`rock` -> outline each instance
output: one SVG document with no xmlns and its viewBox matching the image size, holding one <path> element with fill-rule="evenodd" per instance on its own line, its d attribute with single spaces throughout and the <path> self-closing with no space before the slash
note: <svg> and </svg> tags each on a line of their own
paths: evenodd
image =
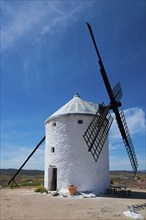
<svg viewBox="0 0 146 220">
<path fill-rule="evenodd" d="M 60 194 L 56 191 L 55 191 L 50 194 L 53 196 L 58 196 Z"/>
</svg>

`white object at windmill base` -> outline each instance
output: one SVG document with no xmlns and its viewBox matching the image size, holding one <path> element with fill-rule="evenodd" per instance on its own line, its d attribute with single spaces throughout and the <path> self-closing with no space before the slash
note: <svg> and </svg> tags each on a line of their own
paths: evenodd
<svg viewBox="0 0 146 220">
<path fill-rule="evenodd" d="M 127 211 L 123 212 L 123 213 L 125 216 L 130 217 L 134 219 L 144 219 L 142 215 L 138 213 Z"/>
</svg>

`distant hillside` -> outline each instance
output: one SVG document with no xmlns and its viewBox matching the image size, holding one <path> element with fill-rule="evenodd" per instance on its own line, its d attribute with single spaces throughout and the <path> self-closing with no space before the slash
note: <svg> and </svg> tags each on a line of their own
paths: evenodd
<svg viewBox="0 0 146 220">
<path fill-rule="evenodd" d="M 40 170 L 28 170 L 22 169 L 19 174 L 20 175 L 33 176 L 44 175 L 44 171 Z M 3 175 L 13 176 L 18 170 L 19 169 L 0 169 L 0 174 Z"/>
<path fill-rule="evenodd" d="M 42 170 L 24 170 L 22 169 L 19 173 L 18 175 L 23 176 L 32 176 L 36 177 L 37 176 L 42 176 L 44 175 L 44 171 Z M 114 176 L 113 175 L 119 176 L 120 174 L 120 176 L 123 175 L 121 176 L 129 175 L 133 174 L 133 171 L 119 170 L 111 170 L 110 173 L 110 175 Z M 3 175 L 8 176 L 12 176 L 19 170 L 15 169 L 0 169 L 0 174 L 1 176 Z M 140 170 L 142 171 L 138 171 L 137 174 L 144 173 L 146 173 L 145 170 Z"/>
<path fill-rule="evenodd" d="M 15 178 L 15 180 L 19 186 L 35 186 L 42 185 L 44 180 L 44 171 L 38 170 L 21 170 Z M 0 169 L 0 185 L 4 186 L 4 187 L 8 185 L 8 183 L 10 180 L 15 174 L 18 170 L 16 169 Z"/>
<path fill-rule="evenodd" d="M 145 187 L 145 177 L 146 179 L 145 171 L 140 171 L 137 173 L 137 177 L 135 180 L 135 177 L 132 171 L 126 171 L 122 170 L 124 171 L 110 171 L 110 179 L 114 184 L 118 183 L 125 184 L 129 187 L 136 188 L 144 189 Z M 21 170 L 19 174 L 16 176 L 15 180 L 19 186 L 36 186 L 43 185 L 44 181 L 44 171 L 40 170 Z M 0 169 L 0 185 L 3 185 L 1 186 L 5 187 L 9 184 L 8 183 L 10 180 L 18 170 L 16 169 Z"/>
<path fill-rule="evenodd" d="M 44 171 L 40 170 L 28 170 L 22 169 L 19 174 L 20 175 L 33 176 L 44 175 Z M 3 175 L 13 176 L 18 170 L 19 169 L 0 169 L 0 174 Z M 134 171 L 119 170 L 113 170 L 109 172 L 111 173 L 109 174 L 114 175 L 121 175 L 132 174 L 133 172 Z M 138 171 L 138 173 L 146 173 L 146 171 L 144 170 L 140 170 L 142 171 Z"/>
<path fill-rule="evenodd" d="M 133 174 L 133 171 L 121 170 L 112 170 L 111 169 L 110 174 L 114 174 L 119 175 L 117 174 L 122 175 L 123 174 L 124 175 L 129 174 Z M 136 172 L 138 173 L 136 174 L 146 173 L 146 170 L 140 170 Z"/>
</svg>

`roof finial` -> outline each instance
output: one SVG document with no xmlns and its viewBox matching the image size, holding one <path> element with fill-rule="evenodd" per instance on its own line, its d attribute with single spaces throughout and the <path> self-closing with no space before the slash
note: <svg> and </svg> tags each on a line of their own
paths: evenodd
<svg viewBox="0 0 146 220">
<path fill-rule="evenodd" d="M 79 97 L 80 99 L 80 97 L 79 93 L 76 93 L 74 97 Z"/>
</svg>

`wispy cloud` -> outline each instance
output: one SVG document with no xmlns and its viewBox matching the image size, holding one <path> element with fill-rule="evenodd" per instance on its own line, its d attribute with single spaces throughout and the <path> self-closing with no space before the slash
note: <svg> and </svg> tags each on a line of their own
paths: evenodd
<svg viewBox="0 0 146 220">
<path fill-rule="evenodd" d="M 53 21 L 48 22 L 48 24 L 44 26 L 43 30 L 42 30 L 41 34 L 45 34 L 49 32 L 53 33 L 53 29 L 58 26 L 60 27 L 64 27 L 64 28 L 66 27 L 73 22 L 75 22 L 77 19 L 77 15 L 81 8 L 75 8 L 69 11 L 64 13 L 64 12 L 60 10 L 61 11 L 57 10 L 58 14 L 54 17 L 55 18 L 51 20 Z"/>
<path fill-rule="evenodd" d="M 64 31 L 67 26 L 70 25 L 77 20 L 79 15 L 81 11 L 93 5 L 93 3 L 87 2 L 86 4 L 82 4 L 78 2 L 62 2 L 54 1 L 56 2 L 48 1 L 35 1 L 37 2 L 32 1 L 28 1 L 18 2 L 11 2 L 13 3 L 3 1 L 1 5 L 2 17 L 1 37 L 1 41 L 2 49 L 4 50 L 8 48 L 19 39 L 22 37 L 30 36 L 30 34 L 37 39 L 39 37 L 47 33 L 54 33 L 54 31 L 58 29 Z"/>
<path fill-rule="evenodd" d="M 129 127 L 129 129 L 132 135 L 139 133 L 145 133 L 146 125 L 145 115 L 144 111 L 140 108 L 136 107 L 138 108 L 134 108 L 128 109 L 124 111 L 126 119 L 127 119 L 127 123 Z"/>
<path fill-rule="evenodd" d="M 128 156 L 122 156 L 122 158 L 119 154 L 119 156 L 110 156 L 110 169 L 113 170 L 129 170 L 131 169 L 130 164 L 130 160 L 129 162 Z"/>
<path fill-rule="evenodd" d="M 10 146 L 9 149 L 10 150 L 6 153 L 2 151 L 1 154 L 1 168 L 16 168 L 18 169 L 24 162 L 30 154 L 34 149 L 35 148 L 27 148 L 24 146 L 20 146 L 19 149 L 14 146 Z M 37 150 L 29 160 L 25 166 L 24 165 L 24 169 L 39 169 L 43 170 L 44 168 L 44 154 L 45 150 L 44 144 L 37 149 Z"/>
<path fill-rule="evenodd" d="M 110 159 L 110 165 L 111 169 L 131 169 L 130 162 L 120 133 L 117 124 L 115 120 L 114 121 L 110 131 L 109 141 Z M 145 134 L 146 124 L 144 111 L 141 108 L 137 107 L 138 108 L 133 108 L 124 110 L 124 113 L 130 133 L 133 140 L 133 136 L 135 140 L 140 134 L 142 138 Z M 137 151 L 137 146 L 134 146 L 136 152 L 140 152 L 139 153 L 137 156 L 139 166 L 137 166 L 141 169 L 144 169 L 145 165 L 144 153 L 144 149 L 142 148 Z"/>
<path fill-rule="evenodd" d="M 9 2 L 2 2 L 2 10 L 3 14 L 2 21 L 2 30 L 1 35 L 2 49 L 6 49 L 10 46 L 22 36 L 27 33 L 28 35 L 29 33 L 29 31 L 33 31 L 33 29 L 32 29 L 36 24 L 42 20 L 43 14 L 45 14 L 45 12 L 43 10 L 42 13 L 40 9 L 40 12 L 37 7 L 32 7 L 32 4 L 29 2 L 27 2 L 27 4 L 23 2 L 20 2 L 23 4 L 19 4 L 14 2 L 14 5 L 10 4 L 7 3 Z M 16 12 L 17 9 L 17 14 Z"/>
<path fill-rule="evenodd" d="M 122 141 L 116 142 L 118 141 L 115 142 L 114 140 L 110 140 L 109 145 L 110 152 L 111 151 L 119 150 L 125 147 L 124 146 L 124 145 Z"/>
<path fill-rule="evenodd" d="M 138 108 L 133 108 L 124 110 L 124 114 L 126 119 L 129 130 L 131 135 L 138 134 L 144 134 L 145 132 L 146 127 L 145 114 L 143 110 L 141 108 L 137 107 Z M 118 141 L 120 138 L 121 140 L 121 135 L 118 129 L 117 123 L 115 119 L 111 127 L 110 134 L 110 138 L 111 142 Z M 113 115 L 112 115 L 113 117 L 115 116 Z"/>
<path fill-rule="evenodd" d="M 109 162 L 110 160 L 110 169 L 113 170 L 131 170 L 131 167 L 130 162 L 128 156 L 129 155 L 125 155 L 127 154 L 121 156 L 120 154 L 118 155 L 114 155 L 116 156 L 110 155 Z M 138 163 L 138 169 L 140 170 L 144 170 L 146 167 L 145 155 L 143 154 L 139 154 L 137 155 Z"/>
</svg>

